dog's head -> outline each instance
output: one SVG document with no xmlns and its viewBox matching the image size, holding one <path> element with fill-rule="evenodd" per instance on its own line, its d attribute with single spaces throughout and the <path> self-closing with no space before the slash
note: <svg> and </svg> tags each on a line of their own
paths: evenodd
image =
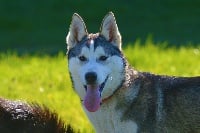
<svg viewBox="0 0 200 133">
<path fill-rule="evenodd" d="M 99 33 L 95 34 L 88 34 L 85 24 L 83 20 L 79 15 L 75 13 L 72 18 L 72 21 L 70 27 L 69 32 L 66 38 L 66 41 L 68 45 L 68 60 L 69 70 L 73 84 L 75 90 L 83 101 L 84 106 L 88 111 L 93 112 L 97 111 L 100 107 L 101 103 L 106 99 L 112 96 L 115 91 L 121 86 L 124 78 L 124 61 L 123 56 L 121 50 L 121 36 L 118 29 L 114 15 L 111 11 L 104 17 Z"/>
</svg>

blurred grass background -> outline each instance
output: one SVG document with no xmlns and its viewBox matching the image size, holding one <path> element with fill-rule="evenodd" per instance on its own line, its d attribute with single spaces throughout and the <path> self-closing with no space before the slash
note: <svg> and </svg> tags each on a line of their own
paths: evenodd
<svg viewBox="0 0 200 133">
<path fill-rule="evenodd" d="M 103 18 L 108 11 L 114 11 L 120 31 L 123 37 L 124 44 L 135 41 L 137 39 L 145 40 L 149 34 L 153 37 L 154 41 L 158 42 L 167 41 L 172 45 L 184 45 L 190 43 L 197 45 L 200 41 L 200 34 L 199 30 L 200 24 L 200 0 L 194 0 L 152 0 L 148 1 L 144 0 L 130 0 L 122 1 L 118 0 L 114 1 L 100 0 L 101 1 L 81 0 L 76 1 L 72 0 L 50 0 L 46 1 L 36 0 L 20 0 L 14 1 L 0 0 L 0 51 L 15 50 L 21 53 L 28 53 L 32 52 L 43 53 L 56 53 L 61 50 L 65 51 L 66 47 L 65 40 L 71 20 L 71 16 L 75 12 L 79 13 L 85 21 L 89 32 L 97 32 Z"/>
<path fill-rule="evenodd" d="M 72 15 L 75 11 L 80 14 L 86 23 L 89 32 L 98 32 L 102 19 L 109 11 L 113 11 L 117 20 L 118 26 L 123 39 L 124 52 L 133 67 L 142 71 L 148 71 L 159 74 L 163 74 L 183 76 L 195 76 L 200 75 L 200 34 L 199 30 L 200 26 L 200 0 L 194 0 L 189 1 L 185 0 L 153 0 L 147 1 L 143 0 L 111 1 L 103 0 L 99 1 L 85 0 L 80 0 L 76 1 L 70 0 L 50 0 L 46 1 L 36 0 L 23 0 L 13 1 L 1 0 L 0 3 L 0 96 L 11 99 L 20 99 L 28 101 L 35 101 L 46 105 L 53 110 L 57 111 L 60 117 L 77 129 L 84 133 L 90 133 L 95 132 L 82 110 L 79 99 L 72 89 L 67 67 L 67 63 L 65 55 L 66 49 L 65 39 L 71 20 Z"/>
</svg>

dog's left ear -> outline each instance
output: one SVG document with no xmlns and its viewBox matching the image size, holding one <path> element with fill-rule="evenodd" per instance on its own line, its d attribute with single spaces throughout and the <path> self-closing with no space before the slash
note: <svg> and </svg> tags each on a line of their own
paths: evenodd
<svg viewBox="0 0 200 133">
<path fill-rule="evenodd" d="M 105 37 L 107 41 L 111 42 L 113 45 L 117 47 L 121 50 L 121 36 L 119 31 L 118 30 L 118 26 L 117 26 L 115 18 L 113 13 L 111 12 L 110 12 L 104 17 L 100 30 L 100 35 L 104 36 Z"/>
</svg>

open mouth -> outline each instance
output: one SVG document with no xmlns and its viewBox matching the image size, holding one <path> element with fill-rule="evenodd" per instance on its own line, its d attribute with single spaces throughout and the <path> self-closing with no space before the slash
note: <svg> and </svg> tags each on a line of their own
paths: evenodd
<svg viewBox="0 0 200 133">
<path fill-rule="evenodd" d="M 95 112 L 96 111 L 100 108 L 101 102 L 101 94 L 104 88 L 106 81 L 107 83 L 108 77 L 109 76 L 107 76 L 103 83 L 99 85 L 94 84 L 90 85 L 91 84 L 85 85 L 84 84 L 85 91 L 86 89 L 86 94 L 84 98 L 84 105 L 87 110 L 91 112 Z"/>
<path fill-rule="evenodd" d="M 107 80 L 108 80 L 108 76 L 107 76 L 103 83 L 99 85 L 99 89 L 100 95 L 102 92 L 104 87 Z M 87 91 L 88 86 L 94 86 L 94 87 L 98 85 L 85 85 L 84 86 L 86 93 Z"/>
</svg>

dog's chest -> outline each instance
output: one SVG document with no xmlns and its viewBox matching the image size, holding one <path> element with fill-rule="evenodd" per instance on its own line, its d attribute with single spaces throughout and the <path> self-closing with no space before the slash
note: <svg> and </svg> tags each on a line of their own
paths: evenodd
<svg viewBox="0 0 200 133">
<path fill-rule="evenodd" d="M 112 103 L 114 102 L 107 104 L 101 106 L 100 110 L 99 110 L 96 112 L 91 113 L 86 111 L 87 114 L 95 129 L 97 133 L 123 133 L 121 132 L 128 133 L 136 133 L 137 131 L 137 124 L 133 121 L 122 121 L 121 118 L 122 114 L 123 116 L 123 112 L 118 111 L 115 107 L 116 107 L 116 103 Z"/>
</svg>

